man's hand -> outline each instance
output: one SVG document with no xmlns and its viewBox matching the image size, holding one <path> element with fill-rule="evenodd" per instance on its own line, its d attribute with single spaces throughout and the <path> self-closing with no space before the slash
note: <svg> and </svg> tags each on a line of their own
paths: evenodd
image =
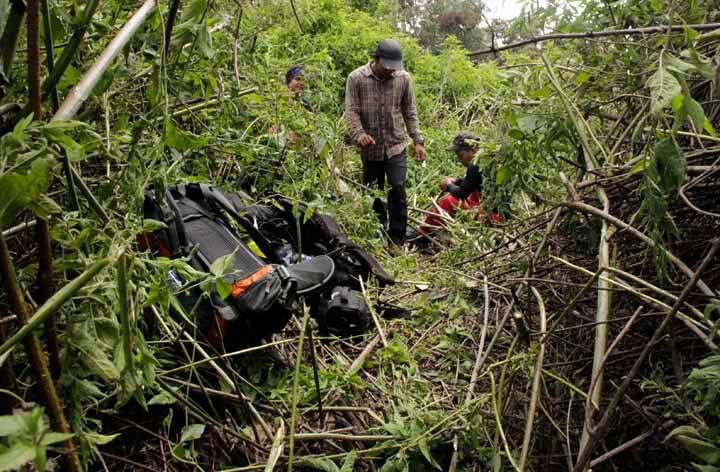
<svg viewBox="0 0 720 472">
<path fill-rule="evenodd" d="M 357 142 L 360 146 L 365 147 L 369 145 L 373 145 L 376 144 L 374 139 L 370 135 L 366 134 L 362 134 L 358 137 Z"/>
<path fill-rule="evenodd" d="M 415 149 L 416 159 L 419 161 L 424 161 L 426 158 L 426 156 L 423 144 L 415 144 Z"/>
<path fill-rule="evenodd" d="M 446 176 L 441 179 L 441 181 L 440 186 L 442 191 L 446 191 L 448 185 L 453 184 L 455 179 L 451 177 Z"/>
</svg>

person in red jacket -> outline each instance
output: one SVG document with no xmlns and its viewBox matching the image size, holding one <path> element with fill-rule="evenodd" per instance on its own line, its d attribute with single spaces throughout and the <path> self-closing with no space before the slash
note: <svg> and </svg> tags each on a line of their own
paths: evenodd
<svg viewBox="0 0 720 472">
<path fill-rule="evenodd" d="M 445 226 L 443 214 L 452 217 L 458 207 L 465 210 L 478 207 L 478 219 L 486 214 L 480 208 L 483 180 L 482 171 L 473 161 L 478 151 L 479 137 L 469 132 L 463 131 L 456 136 L 448 150 L 454 152 L 458 160 L 467 168 L 465 176 L 460 178 L 455 178 L 447 176 L 443 177 L 440 182 L 440 189 L 448 194 L 438 200 L 437 205 L 427 217 L 419 229 L 420 235 L 426 235 L 439 228 Z M 492 212 L 488 217 L 488 221 L 492 223 L 502 222 L 502 218 L 498 213 Z"/>
</svg>

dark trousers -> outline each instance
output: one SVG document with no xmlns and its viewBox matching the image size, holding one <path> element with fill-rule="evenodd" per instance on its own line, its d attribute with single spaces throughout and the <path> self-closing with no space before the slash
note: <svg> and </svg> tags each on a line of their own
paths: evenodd
<svg viewBox="0 0 720 472">
<path fill-rule="evenodd" d="M 407 201 L 405 183 L 407 175 L 407 160 L 405 151 L 399 155 L 390 158 L 386 156 L 384 161 L 363 160 L 364 183 L 372 188 L 384 190 L 386 177 L 389 188 L 387 204 L 377 197 L 374 201 L 373 208 L 383 226 L 388 220 L 389 212 L 389 235 L 395 241 L 404 241 L 407 223 Z"/>
</svg>

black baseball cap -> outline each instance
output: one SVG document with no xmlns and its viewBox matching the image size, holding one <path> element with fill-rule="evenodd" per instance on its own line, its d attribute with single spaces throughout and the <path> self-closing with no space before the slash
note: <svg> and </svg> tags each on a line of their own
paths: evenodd
<svg viewBox="0 0 720 472">
<path fill-rule="evenodd" d="M 401 46 L 396 40 L 390 39 L 385 39 L 379 43 L 375 53 L 376 57 L 378 57 L 380 62 L 385 68 L 393 70 L 403 70 L 403 60 Z"/>
<path fill-rule="evenodd" d="M 446 149 L 449 151 L 458 152 L 467 149 L 476 148 L 477 144 L 472 143 L 468 141 L 477 141 L 481 139 L 478 136 L 470 132 L 464 131 L 457 134 L 453 140 L 452 144 Z"/>
</svg>

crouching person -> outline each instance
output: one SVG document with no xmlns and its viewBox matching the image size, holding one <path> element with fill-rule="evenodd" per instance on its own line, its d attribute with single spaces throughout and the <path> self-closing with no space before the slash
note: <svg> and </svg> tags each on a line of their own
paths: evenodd
<svg viewBox="0 0 720 472">
<path fill-rule="evenodd" d="M 461 132 L 454 139 L 448 150 L 454 152 L 459 162 L 467 168 L 465 176 L 460 178 L 442 177 L 440 184 L 441 190 L 448 193 L 437 201 L 437 205 L 426 218 L 419 229 L 420 235 L 426 235 L 439 228 L 445 226 L 445 218 L 454 216 L 457 207 L 465 210 L 477 208 L 478 212 L 477 216 L 478 220 L 487 216 L 481 207 L 481 194 L 483 186 L 482 170 L 473 161 L 478 151 L 479 137 L 469 132 Z M 503 221 L 502 216 L 493 211 L 487 218 L 487 223 L 498 223 Z"/>
</svg>

